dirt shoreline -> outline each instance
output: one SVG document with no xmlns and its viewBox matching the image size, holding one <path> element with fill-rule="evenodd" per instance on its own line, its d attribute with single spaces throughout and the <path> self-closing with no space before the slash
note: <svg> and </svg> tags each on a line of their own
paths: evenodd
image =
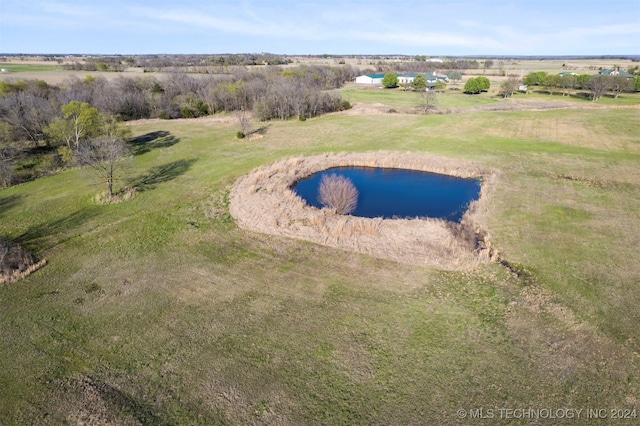
<svg viewBox="0 0 640 426">
<path fill-rule="evenodd" d="M 230 212 L 241 228 L 257 232 L 301 239 L 404 263 L 429 266 L 450 270 L 467 270 L 490 260 L 495 254 L 486 232 L 478 226 L 477 221 L 487 209 L 488 203 L 498 178 L 498 172 L 464 160 L 419 153 L 379 152 L 363 153 L 343 153 L 291 158 L 257 168 L 237 180 L 230 193 Z M 311 208 L 289 188 L 298 180 L 324 169 L 341 166 L 354 166 L 400 168 L 438 173 L 467 178 L 480 178 L 482 182 L 480 198 L 471 205 L 461 223 L 480 239 L 471 244 L 468 237 L 462 238 L 456 227 L 442 220 L 432 219 L 375 219 L 337 215 L 327 209 Z"/>
</svg>

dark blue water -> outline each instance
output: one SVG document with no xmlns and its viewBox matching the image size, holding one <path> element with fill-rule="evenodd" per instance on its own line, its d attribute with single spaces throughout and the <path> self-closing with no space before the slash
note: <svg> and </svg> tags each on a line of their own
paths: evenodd
<svg viewBox="0 0 640 426">
<path fill-rule="evenodd" d="M 478 199 L 481 182 L 477 179 L 469 179 L 412 170 L 386 168 L 340 167 L 322 171 L 297 182 L 292 188 L 294 192 L 304 199 L 308 205 L 322 209 L 322 205 L 318 202 L 318 189 L 320 180 L 324 174 L 338 174 L 350 178 L 359 193 L 357 208 L 351 215 L 372 218 L 381 217 L 386 219 L 423 217 L 440 218 L 458 223 L 471 202 Z"/>
</svg>

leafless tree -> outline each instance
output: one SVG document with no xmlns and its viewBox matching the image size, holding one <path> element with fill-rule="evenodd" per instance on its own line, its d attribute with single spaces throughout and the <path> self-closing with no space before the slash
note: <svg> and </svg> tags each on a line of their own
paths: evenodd
<svg viewBox="0 0 640 426">
<path fill-rule="evenodd" d="M 623 76 L 617 75 L 610 78 L 610 90 L 614 93 L 614 98 L 618 98 L 620 93 L 624 92 L 633 91 L 633 81 Z"/>
<path fill-rule="evenodd" d="M 99 178 L 106 186 L 110 199 L 114 194 L 114 183 L 117 177 L 118 166 L 122 164 L 122 159 L 127 156 L 130 152 L 128 147 L 122 139 L 111 136 L 105 136 L 90 140 L 87 143 L 81 144 L 77 152 L 77 158 L 80 164 L 91 167 L 97 174 Z"/>
<path fill-rule="evenodd" d="M 436 108 L 437 104 L 437 92 L 432 89 L 427 89 L 426 91 L 420 92 L 418 94 L 420 98 L 419 104 L 420 108 L 425 115 L 430 111 Z"/>
<path fill-rule="evenodd" d="M 333 209 L 339 214 L 345 215 L 351 213 L 357 207 L 358 192 L 351 180 L 347 177 L 336 174 L 331 174 L 327 175 L 323 175 L 319 186 L 318 199 L 323 206 Z"/>
<path fill-rule="evenodd" d="M 502 96 L 506 98 L 512 96 L 518 89 L 520 82 L 520 78 L 511 76 L 506 80 L 503 81 L 500 86 Z"/>
<path fill-rule="evenodd" d="M 570 91 L 570 90 L 575 88 L 577 84 L 577 76 L 575 75 L 564 75 L 561 77 L 560 84 L 560 88 L 561 86 L 563 96 L 565 96 L 569 95 Z"/>
<path fill-rule="evenodd" d="M 240 127 L 240 131 L 243 136 L 247 136 L 251 134 L 254 130 L 252 120 L 252 115 L 249 111 L 241 110 L 234 113 Z"/>
<path fill-rule="evenodd" d="M 10 93 L 0 96 L 0 120 L 8 123 L 19 138 L 31 141 L 37 146 L 39 142 L 45 139 L 43 130 L 53 119 L 56 115 L 55 109 L 49 100 L 27 91 Z"/>
<path fill-rule="evenodd" d="M 0 188 L 9 186 L 12 184 L 14 176 L 14 170 L 11 164 L 6 160 L 0 158 Z"/>
<path fill-rule="evenodd" d="M 485 73 L 486 71 L 486 70 L 490 68 L 494 65 L 494 61 L 490 59 L 486 59 L 483 64 L 483 69 Z"/>
<path fill-rule="evenodd" d="M 591 92 L 593 102 L 597 100 L 603 96 L 605 92 L 609 89 L 610 85 L 610 77 L 605 75 L 594 75 L 588 80 L 587 87 Z"/>
<path fill-rule="evenodd" d="M 72 75 L 64 80 L 61 86 L 65 89 L 58 94 L 58 101 L 62 104 L 66 104 L 72 101 L 91 103 L 93 102 L 94 88 L 95 88 L 93 84 L 88 84 L 86 80 L 84 81 L 79 78 L 75 75 Z"/>
</svg>

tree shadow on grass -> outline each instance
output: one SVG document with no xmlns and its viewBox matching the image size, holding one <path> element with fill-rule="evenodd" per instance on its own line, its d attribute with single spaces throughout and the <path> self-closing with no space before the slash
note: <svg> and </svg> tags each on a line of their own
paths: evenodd
<svg viewBox="0 0 640 426">
<path fill-rule="evenodd" d="M 138 399 L 119 389 L 107 383 L 95 381 L 90 377 L 85 380 L 90 387 L 97 391 L 103 401 L 110 405 L 115 411 L 130 415 L 143 425 L 158 425 L 173 424 L 173 420 L 167 419 L 166 413 L 155 413 L 153 405 L 149 404 L 142 400 Z"/>
<path fill-rule="evenodd" d="M 155 188 L 158 184 L 170 181 L 187 172 L 198 159 L 184 159 L 151 168 L 147 173 L 129 181 L 129 185 L 136 188 L 136 190 L 141 192 Z"/>
<path fill-rule="evenodd" d="M 264 136 L 271 125 L 270 124 L 266 124 L 268 125 L 262 126 L 254 130 L 247 134 L 247 136 L 254 135 L 260 135 Z"/>
<path fill-rule="evenodd" d="M 14 194 L 15 195 L 4 196 L 0 196 L 0 217 L 2 217 L 2 214 L 6 211 L 16 206 L 22 197 Z"/>
<path fill-rule="evenodd" d="M 170 132 L 164 131 L 154 131 L 131 139 L 129 143 L 132 149 L 134 155 L 140 155 L 148 152 L 153 149 L 170 147 L 178 143 L 180 139 L 173 136 Z"/>
<path fill-rule="evenodd" d="M 77 229 L 86 222 L 92 219 L 99 214 L 99 208 L 97 207 L 88 207 L 76 211 L 62 218 L 48 222 L 35 225 L 28 228 L 25 232 L 13 240 L 31 252 L 40 252 L 62 243 L 78 235 Z"/>
</svg>

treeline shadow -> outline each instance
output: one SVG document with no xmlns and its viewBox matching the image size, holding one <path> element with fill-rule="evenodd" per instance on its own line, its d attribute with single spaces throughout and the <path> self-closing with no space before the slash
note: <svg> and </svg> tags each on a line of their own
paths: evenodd
<svg viewBox="0 0 640 426">
<path fill-rule="evenodd" d="M 76 211 L 62 218 L 29 227 L 25 232 L 15 238 L 13 241 L 33 252 L 40 252 L 50 248 L 57 244 L 63 243 L 77 234 L 73 231 L 86 222 L 96 217 L 99 213 L 98 207 L 87 207 Z M 47 239 L 55 235 L 59 236 L 52 241 Z"/>
<path fill-rule="evenodd" d="M 182 159 L 162 165 L 151 168 L 147 173 L 132 179 L 128 181 L 129 186 L 136 188 L 136 190 L 141 192 L 155 188 L 159 184 L 170 181 L 187 172 L 198 159 Z"/>
<path fill-rule="evenodd" d="M 130 139 L 129 143 L 132 149 L 134 155 L 140 155 L 148 152 L 154 149 L 171 147 L 181 141 L 169 132 L 165 131 L 155 131 Z"/>
<path fill-rule="evenodd" d="M 101 399 L 117 412 L 132 416 L 135 420 L 144 425 L 162 425 L 175 424 L 167 415 L 168 413 L 163 412 L 155 413 L 152 405 L 129 394 L 107 383 L 99 381 L 95 381 L 90 377 L 84 381 L 98 393 Z"/>
<path fill-rule="evenodd" d="M 6 211 L 18 205 L 19 201 L 22 197 L 14 194 L 15 195 L 4 196 L 0 196 L 0 217 L 2 217 L 2 214 Z"/>
</svg>

